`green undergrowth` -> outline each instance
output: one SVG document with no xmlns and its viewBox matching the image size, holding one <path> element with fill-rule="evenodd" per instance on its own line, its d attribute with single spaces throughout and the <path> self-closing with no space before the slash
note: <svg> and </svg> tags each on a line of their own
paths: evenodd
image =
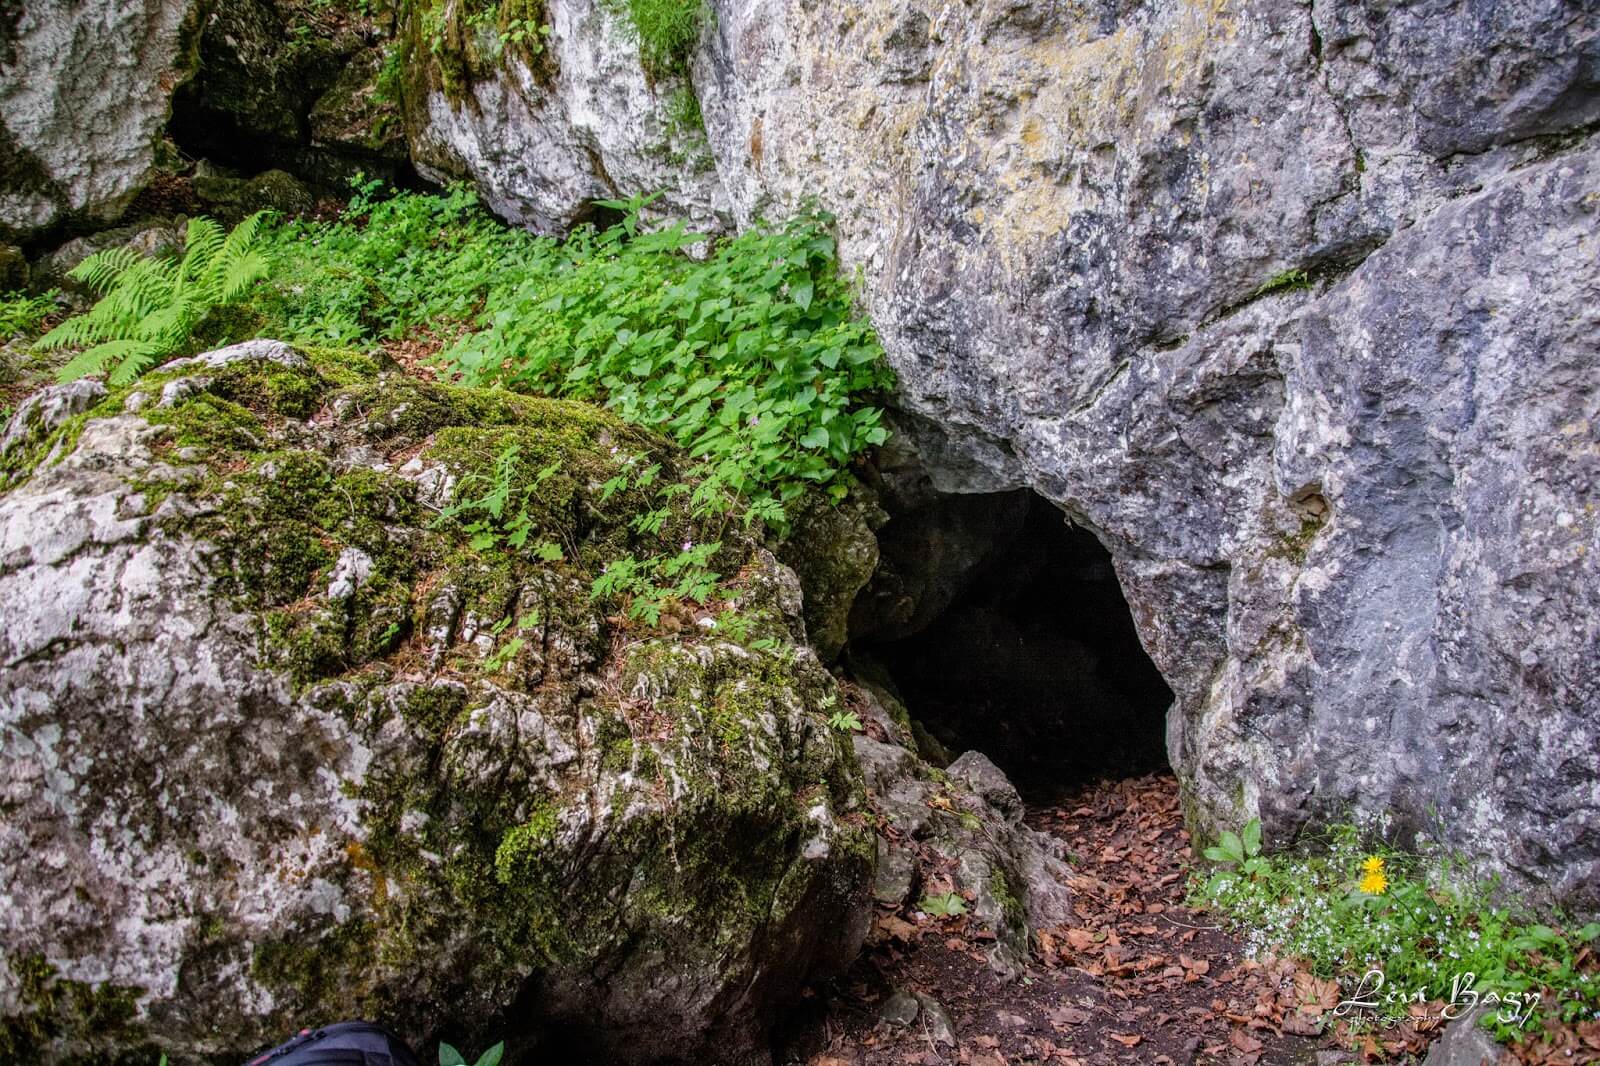
<svg viewBox="0 0 1600 1066">
<path fill-rule="evenodd" d="M 641 60 L 647 71 L 657 76 L 680 74 L 687 72 L 689 56 L 711 16 L 706 0 L 604 0 L 605 6 L 618 15 L 639 48 Z"/>
<path fill-rule="evenodd" d="M 624 221 L 603 231 L 584 226 L 561 241 L 506 228 L 483 212 L 470 192 L 389 196 L 367 183 L 337 222 L 248 222 L 230 235 L 205 222 L 190 228 L 197 245 L 182 259 L 159 263 L 118 252 L 85 267 L 109 294 L 93 311 L 59 325 L 47 341 L 90 344 L 69 367 L 105 366 L 118 389 L 135 383 L 146 363 L 260 335 L 335 351 L 421 348 L 445 374 L 467 385 L 495 387 L 446 403 L 507 409 L 515 396 L 541 396 L 598 403 L 629 424 L 666 437 L 685 450 L 668 470 L 642 443 L 619 441 L 596 480 L 605 509 L 627 508 L 630 551 L 616 539 L 573 562 L 592 567 L 593 595 L 623 604 L 634 619 L 654 625 L 678 603 L 707 603 L 727 573 L 723 549 L 735 530 L 785 529 L 811 496 L 839 500 L 849 491 L 854 458 L 886 438 L 875 399 L 892 383 L 875 334 L 855 313 L 825 216 L 807 215 L 718 241 L 673 224 L 651 229 L 640 219 L 647 200 L 608 203 Z M 496 542 L 550 562 L 585 553 L 573 530 L 583 517 L 553 514 L 550 499 L 568 499 L 573 477 L 516 431 L 468 435 L 462 428 L 506 423 L 507 418 L 479 417 L 425 427 L 438 394 L 394 401 L 408 386 L 394 384 L 357 406 L 416 445 L 443 428 L 436 444 L 464 469 L 445 512 L 479 548 Z M 240 398 L 212 388 L 186 408 L 199 413 L 180 441 L 217 450 L 227 439 L 259 441 Z M 58 445 L 60 436 L 7 459 L 10 483 Z M 303 417 L 315 401 L 274 393 L 266 397 L 285 417 Z M 322 478 L 305 491 L 353 491 Z M 309 546 L 305 566 L 327 565 Z M 295 384 L 269 381 L 260 387 L 292 391 Z"/>
<path fill-rule="evenodd" d="M 1600 936 L 1600 922 L 1573 929 L 1538 917 L 1523 907 L 1500 903 L 1496 884 L 1476 878 L 1465 865 L 1444 855 L 1419 856 L 1382 843 L 1349 824 L 1330 827 L 1312 854 L 1263 854 L 1257 821 L 1241 835 L 1224 832 L 1222 842 L 1205 853 L 1218 867 L 1193 878 L 1190 903 L 1216 912 L 1253 952 L 1297 959 L 1319 977 L 1338 980 L 1357 1024 L 1403 1019 L 1411 1003 L 1453 1002 L 1456 1014 L 1479 1002 L 1495 1006 L 1488 1023 L 1502 1039 L 1551 1017 L 1570 1022 L 1594 1017 L 1600 1006 L 1600 970 L 1593 957 L 1593 941 Z"/>
<path fill-rule="evenodd" d="M 0 293 L 0 342 L 16 338 L 29 339 L 38 334 L 46 319 L 56 312 L 56 292 L 52 292 L 36 295 L 20 292 Z"/>
<path fill-rule="evenodd" d="M 699 474 L 745 502 L 742 518 L 782 527 L 792 505 L 811 488 L 842 498 L 854 456 L 885 439 L 875 398 L 892 383 L 871 327 L 853 313 L 851 294 L 836 270 L 834 245 L 824 216 L 803 216 L 782 227 L 761 227 L 716 245 L 704 259 L 689 253 L 707 239 L 675 225 L 648 232 L 639 221 L 640 200 L 611 205 L 627 211 L 626 221 L 603 232 L 584 227 L 562 242 L 506 229 L 481 212 L 472 194 L 459 189 L 443 197 L 404 195 L 376 201 L 360 195 L 342 223 L 291 224 L 276 231 L 277 279 L 258 299 L 263 332 L 315 343 L 355 345 L 425 335 L 442 349 L 438 360 L 467 384 L 497 384 L 521 392 L 592 400 L 607 405 L 627 420 L 665 433 L 704 462 Z"/>
<path fill-rule="evenodd" d="M 114 365 L 118 384 L 132 380 L 149 362 L 255 336 L 349 349 L 408 343 L 433 352 L 441 367 L 464 382 L 602 403 L 628 421 L 667 434 L 701 464 L 695 473 L 742 503 L 741 520 L 783 528 L 796 502 L 812 490 L 842 499 L 854 457 L 886 436 L 875 400 L 891 383 L 875 334 L 854 312 L 850 289 L 839 275 L 826 215 L 803 215 L 782 226 L 758 226 L 735 238 L 717 241 L 673 225 L 649 230 L 640 220 L 645 199 L 607 204 L 625 213 L 624 222 L 603 231 L 584 226 L 562 241 L 505 228 L 480 209 L 472 193 L 459 188 L 443 196 L 405 194 L 386 198 L 371 184 L 361 187 L 339 222 L 248 223 L 231 235 L 197 222 L 204 253 L 164 264 L 116 253 L 85 268 L 109 293 L 93 311 L 60 324 L 46 341 L 88 346 L 69 364 L 74 371 Z"/>
</svg>

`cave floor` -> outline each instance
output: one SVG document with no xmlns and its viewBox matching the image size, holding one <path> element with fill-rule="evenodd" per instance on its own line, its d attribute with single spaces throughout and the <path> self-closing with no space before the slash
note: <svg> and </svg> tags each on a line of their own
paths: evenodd
<svg viewBox="0 0 1600 1066">
<path fill-rule="evenodd" d="M 1267 1066 L 1356 1062 L 1362 1059 L 1337 1049 L 1331 1037 L 1304 1035 L 1323 1027 L 1296 1004 L 1329 996 L 1286 963 L 1263 964 L 1246 959 L 1241 942 L 1218 929 L 1211 918 L 1184 906 L 1189 852 L 1174 778 L 1166 774 L 1101 782 L 1069 794 L 1056 806 L 1031 811 L 1028 823 L 1066 839 L 1072 854 L 1078 925 L 1041 932 L 1028 974 L 1005 984 L 989 970 L 980 940 L 968 937 L 966 916 L 939 919 L 881 911 L 867 950 L 848 976 L 821 991 L 779 1058 L 784 1063 L 829 1066 L 1058 1064 L 1065 1066 L 1232 1064 Z M 943 1043 L 924 1009 L 908 1027 L 882 1022 L 883 1007 L 895 990 L 931 996 L 947 1013 L 956 1044 Z M 1414 1047 L 1373 1048 L 1401 1059 L 1426 1045 L 1425 1034 L 1413 1034 Z M 1318 1016 L 1335 1004 L 1331 1001 L 1306 1007 Z"/>
</svg>

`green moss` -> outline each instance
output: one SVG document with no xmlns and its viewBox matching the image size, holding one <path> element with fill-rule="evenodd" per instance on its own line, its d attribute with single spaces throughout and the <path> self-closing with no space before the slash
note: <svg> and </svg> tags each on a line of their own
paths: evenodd
<svg viewBox="0 0 1600 1066">
<path fill-rule="evenodd" d="M 383 368 L 382 361 L 379 357 L 351 349 L 321 346 L 304 346 L 299 349 L 319 374 L 332 388 L 349 389 L 364 385 L 376 379 Z"/>
<path fill-rule="evenodd" d="M 292 368 L 268 361 L 253 360 L 232 363 L 215 375 L 208 389 L 210 393 L 243 407 L 263 419 L 279 418 L 307 419 L 317 410 L 327 390 L 327 384 L 316 372 Z"/>
<path fill-rule="evenodd" d="M 1277 274 L 1265 282 L 1253 293 L 1251 297 L 1259 297 L 1270 293 L 1306 289 L 1311 288 L 1312 282 L 1306 271 L 1298 269 L 1288 269 Z"/>
<path fill-rule="evenodd" d="M 1026 925 L 1024 912 L 1021 902 L 1012 889 L 1006 873 L 1000 866 L 996 865 L 991 870 L 988 880 L 988 886 L 991 896 L 1000 907 L 1007 926 L 1014 930 L 1023 929 Z"/>
<path fill-rule="evenodd" d="M 543 860 L 555 843 L 558 826 L 558 812 L 553 805 L 545 804 L 538 807 L 527 820 L 505 833 L 496 851 L 495 864 L 497 880 L 503 885 L 519 885 L 543 878 L 545 871 Z"/>
<path fill-rule="evenodd" d="M 581 405 L 530 399 L 499 390 L 475 389 L 433 383 L 395 374 L 360 383 L 346 394 L 346 409 L 353 420 L 358 418 L 369 437 L 401 448 L 419 443 L 446 427 L 486 428 L 513 425 L 534 414 L 541 405 L 556 405 L 565 417 L 586 421 L 595 409 L 571 410 Z"/>
<path fill-rule="evenodd" d="M 456 4 L 438 0 L 426 0 L 411 6 L 404 60 L 411 70 L 408 80 L 418 89 L 435 84 L 453 101 L 466 101 L 474 83 L 498 73 L 510 57 L 518 58 L 540 84 L 552 84 L 557 70 L 554 53 L 546 47 L 548 17 L 544 0 L 465 0 Z"/>
<path fill-rule="evenodd" d="M 1267 550 L 1267 555 L 1285 559 L 1298 565 L 1303 564 L 1317 534 L 1325 524 L 1324 520 L 1306 517 L 1302 519 L 1300 527 L 1297 531 L 1283 536 Z"/>
<path fill-rule="evenodd" d="M 168 441 L 178 447 L 200 447 L 214 453 L 216 459 L 261 449 L 268 439 L 262 421 L 245 407 L 216 395 L 201 393 L 169 408 L 156 408 L 145 414 L 147 422 L 169 428 Z"/>
<path fill-rule="evenodd" d="M 796 510 L 791 530 L 777 551 L 781 559 L 798 573 L 804 593 L 804 612 L 808 636 L 826 662 L 836 657 L 847 641 L 849 612 L 857 595 L 872 577 L 880 557 L 874 530 L 888 520 L 871 492 L 854 484 L 844 503 L 834 504 L 820 491 L 811 493 Z"/>
<path fill-rule="evenodd" d="M 286 1020 L 301 1017 L 305 1011 L 338 1013 L 336 1006 L 353 1006 L 375 961 L 376 931 L 368 921 L 359 918 L 319 931 L 307 931 L 257 944 L 252 954 L 251 977 L 278 997 L 278 1011 Z"/>
<path fill-rule="evenodd" d="M 146 1044 L 146 1030 L 136 1022 L 142 990 L 128 986 L 89 983 L 60 979 L 55 969 L 41 956 L 32 954 L 10 964 L 23 1012 L 0 1019 L 0 1062 L 17 1063 L 61 1060 L 61 1056 L 50 1051 L 55 1041 L 63 1036 L 102 1047 L 132 1049 Z M 70 1062 L 105 1062 L 112 1057 L 87 1052 L 66 1058 Z"/>
<path fill-rule="evenodd" d="M 415 688 L 405 701 L 401 712 L 406 721 L 434 739 L 440 737 L 465 713 L 467 705 L 467 691 L 462 685 L 438 684 Z"/>
</svg>

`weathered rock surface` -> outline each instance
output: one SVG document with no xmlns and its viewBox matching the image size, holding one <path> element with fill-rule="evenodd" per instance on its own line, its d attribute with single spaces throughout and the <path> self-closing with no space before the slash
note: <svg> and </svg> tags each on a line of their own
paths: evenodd
<svg viewBox="0 0 1600 1066">
<path fill-rule="evenodd" d="M 1482 1027 L 1482 1020 L 1489 1011 L 1481 1008 L 1466 1013 L 1447 1024 L 1442 1035 L 1431 1047 L 1421 1066 L 1496 1066 L 1511 1055 Z"/>
<path fill-rule="evenodd" d="M 1600 8 L 1551 0 L 1485 6 L 1460 0 L 1292 5 L 1250 0 L 1203 5 L 1156 0 L 1117 5 L 760 2 L 719 4 L 691 67 L 726 203 L 740 222 L 815 198 L 838 215 L 846 264 L 861 266 L 915 442 L 943 492 L 1034 487 L 1109 546 L 1145 643 L 1176 694 L 1168 746 L 1201 829 L 1263 817 L 1269 841 L 1289 842 L 1307 823 L 1355 810 L 1387 817 L 1398 838 L 1427 828 L 1544 899 L 1600 910 L 1600 683 L 1591 667 L 1600 650 L 1597 245 Z M 525 173 L 526 138 L 504 159 L 478 151 L 469 173 L 541 226 L 568 216 L 591 175 L 569 149 L 576 176 L 558 181 Z M 483 113 L 549 146 L 590 128 L 549 111 L 517 118 L 501 99 L 529 88 L 516 78 L 476 84 L 480 109 L 438 114 L 439 128 Z M 562 98 L 612 85 L 612 66 L 563 57 Z M 651 112 L 617 89 L 607 124 L 621 140 L 652 127 Z M 639 175 L 616 169 L 613 188 L 642 192 Z M 554 3 L 556 24 L 571 28 L 578 6 Z"/>
<path fill-rule="evenodd" d="M 29 0 L 0 12 L 0 235 L 27 236 L 72 215 L 99 222 L 114 219 L 155 173 L 158 143 L 168 118 L 173 87 L 192 71 L 198 0 L 138 0 L 132 3 L 84 3 L 73 0 Z"/>
<path fill-rule="evenodd" d="M 630 545 L 626 514 L 597 507 L 605 474 L 635 450 L 672 462 L 670 449 L 591 408 L 384 379 L 363 384 L 347 358 L 309 360 L 277 342 L 255 342 L 168 367 L 125 389 L 53 389 L 20 412 L 0 459 L 22 483 L 0 499 L 0 892 L 0 1060 L 49 1062 L 159 1047 L 177 1063 L 238 1060 L 311 1019 L 376 1015 L 422 1045 L 447 1024 L 529 1040 L 547 1022 L 607 1060 L 762 1061 L 766 1021 L 803 980 L 839 969 L 860 945 L 873 858 L 860 784 L 844 739 L 826 723 L 838 690 L 804 643 L 796 578 L 761 549 L 731 544 L 736 601 L 759 651 L 690 623 L 676 636 L 619 631 L 588 595 L 588 568 Z M 568 561 L 541 564 L 503 547 L 471 551 L 436 519 L 458 485 L 492 470 L 512 445 L 533 471 L 560 460 L 536 499 L 539 527 L 561 528 Z"/>
<path fill-rule="evenodd" d="M 943 770 L 931 767 L 914 752 L 917 746 L 909 716 L 893 693 L 873 683 L 860 683 L 852 688 L 868 730 L 854 738 L 855 753 L 866 779 L 870 806 L 893 834 L 880 837 L 873 893 L 876 902 L 894 909 L 932 895 L 959 894 L 969 901 L 971 918 L 994 939 L 987 953 L 991 969 L 1005 981 L 1020 976 L 1031 953 L 1034 931 L 1072 920 L 1068 870 L 1060 842 L 1023 824 L 1024 804 L 1008 778 L 980 752 L 966 752 Z"/>
<path fill-rule="evenodd" d="M 726 228 L 729 210 L 696 109 L 685 109 L 686 77 L 647 71 L 623 16 L 600 0 L 559 0 L 544 5 L 541 23 L 550 29 L 523 46 L 492 21 L 470 20 L 465 5 L 413 5 L 407 104 L 412 159 L 421 174 L 437 181 L 469 179 L 477 183 L 488 206 L 503 217 L 543 232 L 561 231 L 591 216 L 593 199 L 661 193 L 654 209 L 687 217 L 703 227 Z"/>
</svg>

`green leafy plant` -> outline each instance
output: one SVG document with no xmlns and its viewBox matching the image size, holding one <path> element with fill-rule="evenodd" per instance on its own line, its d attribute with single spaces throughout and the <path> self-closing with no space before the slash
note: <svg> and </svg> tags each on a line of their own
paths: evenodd
<svg viewBox="0 0 1600 1066">
<path fill-rule="evenodd" d="M 518 486 L 516 476 L 520 460 L 520 447 L 512 442 L 496 458 L 493 475 L 468 474 L 457 485 L 457 500 L 441 513 L 441 521 L 452 519 L 460 521 L 469 536 L 469 545 L 478 552 L 503 544 L 513 549 L 523 549 L 536 529 L 536 522 L 530 511 L 530 502 L 544 484 L 558 472 L 561 464 L 557 461 L 540 469 Z M 540 541 L 533 546 L 534 554 L 546 562 L 562 558 L 561 549 L 551 541 Z M 468 487 L 482 483 L 488 486 L 481 496 L 467 496 Z"/>
<path fill-rule="evenodd" d="M 669 602 L 691 600 L 702 604 L 708 599 L 721 576 L 709 569 L 710 561 L 722 545 L 718 542 L 697 545 L 687 544 L 677 555 L 640 558 L 629 555 L 610 562 L 592 584 L 592 595 L 597 599 L 612 599 L 627 603 L 627 616 L 652 626 L 658 624 L 662 613 Z"/>
<path fill-rule="evenodd" d="M 834 712 L 829 719 L 829 727 L 839 731 L 849 733 L 860 732 L 864 727 L 858 715 L 850 711 L 839 710 Z"/>
<path fill-rule="evenodd" d="M 27 336 L 37 332 L 45 320 L 55 312 L 57 292 L 53 291 L 37 296 L 21 292 L 0 294 L 0 340 L 18 336 Z"/>
<path fill-rule="evenodd" d="M 495 1045 L 483 1053 L 474 1063 L 470 1064 L 456 1048 L 447 1043 L 441 1043 L 439 1047 L 439 1066 L 498 1066 L 503 1056 L 504 1046 L 503 1042 Z"/>
<path fill-rule="evenodd" d="M 268 319 L 272 333 L 292 342 L 344 345 L 429 336 L 447 340 L 470 328 L 492 294 L 546 268 L 552 242 L 503 226 L 479 209 L 474 193 L 460 186 L 442 196 L 388 195 L 383 182 L 358 178 L 345 214 L 336 222 L 292 221 L 272 227 L 266 238 L 276 267 L 270 284 L 252 302 Z"/>
<path fill-rule="evenodd" d="M 628 420 L 666 432 L 707 463 L 696 475 L 719 491 L 748 499 L 745 520 L 783 525 L 786 506 L 814 486 L 842 498 L 849 461 L 860 451 L 885 439 L 880 410 L 860 401 L 891 384 L 875 334 L 853 315 L 849 291 L 838 276 L 826 216 L 804 216 L 779 229 L 757 227 L 719 246 L 702 260 L 686 253 L 708 239 L 676 225 L 647 233 L 639 217 L 645 200 L 604 202 L 625 213 L 625 222 L 604 232 L 582 231 L 551 252 L 553 257 L 485 311 L 483 329 L 465 336 L 446 352 L 447 361 L 470 383 L 498 383 L 522 390 L 603 401 Z"/>
<path fill-rule="evenodd" d="M 924 897 L 918 904 L 918 908 L 925 913 L 935 917 L 955 917 L 965 914 L 968 909 L 964 899 L 957 893 L 949 892 L 943 894 Z"/>
<path fill-rule="evenodd" d="M 1235 864 L 1245 876 L 1252 876 L 1264 867 L 1264 861 L 1261 857 L 1262 847 L 1262 831 L 1259 819 L 1252 819 L 1244 828 L 1241 835 L 1226 830 L 1222 831 L 1217 845 L 1206 848 L 1203 853 L 1206 858 L 1214 862 Z"/>
<path fill-rule="evenodd" d="M 257 213 L 227 232 L 211 218 L 195 218 L 188 225 L 185 254 L 180 258 L 141 257 L 129 248 L 115 248 L 90 256 L 68 274 L 101 296 L 89 312 L 65 320 L 36 342 L 40 349 L 84 348 L 58 371 L 59 380 L 69 381 L 109 369 L 111 384 L 125 384 L 153 365 L 183 351 L 198 324 L 212 309 L 236 302 L 269 273 L 269 262 L 257 243 L 264 215 Z"/>
<path fill-rule="evenodd" d="M 1382 1003 L 1382 1010 L 1399 1018 L 1413 998 L 1451 1000 L 1462 986 L 1531 1004 L 1570 1022 L 1600 1010 L 1600 973 L 1592 956 L 1600 922 L 1571 929 L 1501 900 L 1495 882 L 1475 878 L 1463 864 L 1444 853 L 1418 855 L 1376 842 L 1352 824 L 1332 826 L 1315 855 L 1260 855 L 1258 835 L 1232 836 L 1205 854 L 1225 868 L 1194 875 L 1189 902 L 1219 914 L 1246 942 L 1248 950 L 1298 959 L 1318 977 L 1340 980 L 1348 996 L 1375 971 L 1382 974 L 1383 990 L 1403 992 Z M 1502 1011 L 1491 1016 L 1492 1028 L 1508 1037 L 1519 1025 Z"/>
</svg>

